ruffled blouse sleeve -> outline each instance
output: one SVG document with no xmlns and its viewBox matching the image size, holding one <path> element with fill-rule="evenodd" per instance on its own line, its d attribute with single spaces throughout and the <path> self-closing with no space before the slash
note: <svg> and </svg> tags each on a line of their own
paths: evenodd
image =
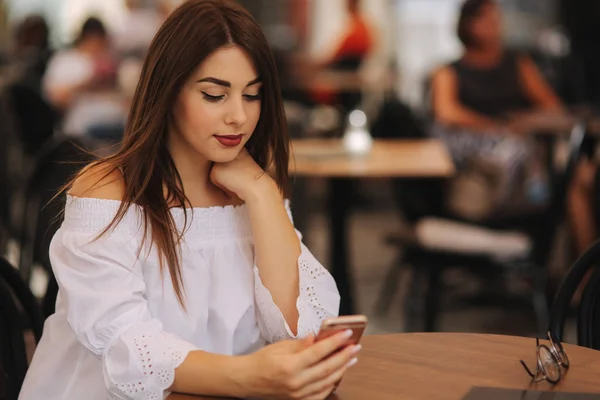
<svg viewBox="0 0 600 400">
<path fill-rule="evenodd" d="M 298 260 L 299 278 L 299 295 L 296 304 L 299 315 L 297 330 L 297 335 L 293 334 L 282 313 L 273 300 L 271 294 L 261 281 L 258 268 L 254 266 L 255 280 L 255 297 L 257 305 L 259 326 L 262 334 L 267 342 L 274 342 L 285 339 L 304 337 L 310 334 L 318 334 L 321 323 L 324 319 L 337 316 L 339 312 L 340 296 L 335 281 L 331 275 L 312 254 L 305 245 L 301 242 L 301 253 Z M 289 216 L 293 222 L 288 200 L 285 205 Z M 302 234 L 296 229 L 297 236 L 302 240 Z"/>
<path fill-rule="evenodd" d="M 95 201 L 91 199 L 79 199 L 69 198 L 63 224 L 53 239 L 50 250 L 51 264 L 60 288 L 60 298 L 66 305 L 67 321 L 80 343 L 102 361 L 105 385 L 112 399 L 163 399 L 174 380 L 174 370 L 183 362 L 189 351 L 196 349 L 194 345 L 166 331 L 159 320 L 151 316 L 145 296 L 146 289 L 141 270 L 139 233 L 141 231 L 134 212 L 130 209 L 123 220 L 113 229 L 98 237 L 99 233 L 109 224 L 116 212 L 119 202 Z M 107 208 L 107 203 L 115 206 Z"/>
</svg>

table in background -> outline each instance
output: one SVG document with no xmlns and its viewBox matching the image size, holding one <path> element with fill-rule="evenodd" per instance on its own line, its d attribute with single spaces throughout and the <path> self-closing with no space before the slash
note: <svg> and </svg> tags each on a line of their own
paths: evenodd
<svg viewBox="0 0 600 400">
<path fill-rule="evenodd" d="M 533 137 L 545 147 L 545 157 L 546 169 L 551 179 L 550 184 L 555 185 L 558 175 L 555 160 L 557 152 L 557 143 L 568 138 L 576 124 L 580 121 L 584 122 L 594 141 L 600 136 L 600 117 L 589 110 L 583 108 L 571 110 L 569 113 L 560 113 L 541 111 L 537 111 L 512 114 L 512 128 L 524 135 L 529 135 Z"/>
<path fill-rule="evenodd" d="M 340 315 L 346 315 L 354 313 L 352 280 L 348 258 L 347 229 L 347 217 L 351 192 L 348 178 L 447 178 L 454 174 L 454 165 L 447 149 L 439 140 L 374 140 L 372 150 L 364 156 L 351 156 L 346 154 L 341 139 L 301 139 L 292 141 L 292 153 L 290 161 L 290 174 L 301 177 L 315 177 L 328 179 L 330 188 L 328 210 L 330 221 L 330 258 L 329 266 L 339 288 L 341 298 Z"/>
<path fill-rule="evenodd" d="M 362 341 L 363 349 L 359 355 L 359 362 L 347 372 L 339 388 L 329 400 L 363 400 L 367 399 L 388 400 L 422 400 L 436 399 L 461 400 L 474 386 L 566 392 L 579 392 L 600 393 L 600 352 L 573 345 L 565 344 L 565 350 L 571 362 L 571 366 L 560 382 L 553 387 L 546 381 L 531 385 L 531 380 L 518 360 L 523 359 L 530 367 L 535 367 L 535 339 L 511 336 L 460 333 L 413 333 L 404 334 L 365 336 Z M 207 397 L 172 395 L 167 400 L 209 400 Z"/>
</svg>

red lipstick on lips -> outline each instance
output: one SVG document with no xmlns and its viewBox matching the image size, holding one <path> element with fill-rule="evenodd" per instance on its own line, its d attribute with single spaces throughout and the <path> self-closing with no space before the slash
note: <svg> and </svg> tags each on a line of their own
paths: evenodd
<svg viewBox="0 0 600 400">
<path fill-rule="evenodd" d="M 234 147 L 240 144 L 242 140 L 243 134 L 240 134 L 236 135 L 215 135 L 216 140 L 217 140 L 223 145 L 227 147 Z"/>
</svg>

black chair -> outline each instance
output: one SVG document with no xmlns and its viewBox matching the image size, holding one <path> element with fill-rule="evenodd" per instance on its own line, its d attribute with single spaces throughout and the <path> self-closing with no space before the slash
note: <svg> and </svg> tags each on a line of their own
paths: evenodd
<svg viewBox="0 0 600 400">
<path fill-rule="evenodd" d="M 84 149 L 89 148 L 89 144 L 81 140 L 53 138 L 45 146 L 37 157 L 35 166 L 31 174 L 25 182 L 24 193 L 24 203 L 19 226 L 21 248 L 19 269 L 25 281 L 30 283 L 31 275 L 31 266 L 36 263 L 40 264 L 50 276 L 47 292 L 44 298 L 43 311 L 45 318 L 53 313 L 58 287 L 54 279 L 50 265 L 49 254 L 50 241 L 60 226 L 66 199 L 66 195 L 55 197 L 61 188 L 85 165 L 95 158 Z"/>
<path fill-rule="evenodd" d="M 2 124 L 0 124 L 0 253 L 4 254 L 8 240 L 15 234 L 11 229 L 10 217 L 11 215 L 11 204 L 16 182 L 20 179 L 20 168 L 14 164 L 15 153 L 20 155 L 22 152 L 19 145 L 15 126 L 14 115 L 10 107 L 8 95 L 6 90 L 0 90 L 0 120 L 2 120 Z"/>
<path fill-rule="evenodd" d="M 55 127 L 59 119 L 59 114 L 42 96 L 37 89 L 27 82 L 12 82 L 4 89 L 8 104 L 15 120 L 17 131 L 17 139 L 27 154 L 34 154 L 41 150 L 42 146 L 53 136 Z"/>
<path fill-rule="evenodd" d="M 5 399 L 16 400 L 19 393 L 28 368 L 28 363 L 24 336 L 24 332 L 27 327 L 31 327 L 37 344 L 41 337 L 43 326 L 43 320 L 35 298 L 27 286 L 22 280 L 17 270 L 4 259 L 0 257 L 0 369 L 3 373 L 0 377 L 0 398 Z"/>
<path fill-rule="evenodd" d="M 12 206 L 15 201 L 15 195 L 34 156 L 54 134 L 54 128 L 58 121 L 58 113 L 43 98 L 37 85 L 24 78 L 18 80 L 12 79 L 3 86 L 0 92 L 0 118 L 2 122 L 0 129 L 0 250 L 3 254 L 9 239 L 18 236 L 12 216 Z"/>
<path fill-rule="evenodd" d="M 0 362 L 2 365 L 3 376 L 0 377 L 3 382 L 0 386 L 4 389 L 0 394 L 1 398 L 11 399 L 16 400 L 24 379 L 28 367 L 23 332 L 20 327 L 20 316 L 17 305 L 11 295 L 9 286 L 0 278 Z"/>
<path fill-rule="evenodd" d="M 23 280 L 18 270 L 14 267 L 4 258 L 0 258 L 0 276 L 6 284 L 10 287 L 11 291 L 21 306 L 27 321 L 28 327 L 30 326 L 37 344 L 41 338 L 44 320 L 40 311 L 39 305 L 37 300 L 27 285 Z"/>
<path fill-rule="evenodd" d="M 564 217 L 567 189 L 573 177 L 576 165 L 584 154 L 590 155 L 595 142 L 587 133 L 583 124 L 578 124 L 571 133 L 569 159 L 563 172 L 556 180 L 550 205 L 536 212 L 481 221 L 477 225 L 445 212 L 440 199 L 445 198 L 443 185 L 435 185 L 425 182 L 409 182 L 400 188 L 400 201 L 404 210 L 409 209 L 414 215 L 412 222 L 413 232 L 403 236 L 390 238 L 390 242 L 402 249 L 398 261 L 393 265 L 384 281 L 377 307 L 379 313 L 385 313 L 397 286 L 401 271 L 406 265 L 412 269 L 412 280 L 406 304 L 404 329 L 408 331 L 421 330 L 417 323 L 420 317 L 424 318 L 423 331 L 435 331 L 442 295 L 441 275 L 448 268 L 461 267 L 481 276 L 497 289 L 497 293 L 488 293 L 476 300 L 480 302 L 490 300 L 494 302 L 506 300 L 507 288 L 502 285 L 509 274 L 529 279 L 532 289 L 524 298 L 517 296 L 510 300 L 526 300 L 535 309 L 539 332 L 545 332 L 548 325 L 547 284 L 547 266 L 557 227 Z M 420 225 L 430 220 L 431 215 L 442 221 L 457 222 L 468 228 L 484 228 L 491 234 L 515 234 L 529 239 L 529 250 L 500 260 L 493 250 L 476 252 L 460 249 L 434 247 L 417 234 Z"/>
<path fill-rule="evenodd" d="M 593 349 L 600 350 L 600 267 L 600 240 L 589 247 L 587 251 L 579 257 L 565 276 L 552 306 L 549 328 L 559 340 L 563 340 L 565 324 L 571 311 L 571 303 L 574 294 L 588 273 L 592 273 L 585 286 L 577 312 L 577 340 L 579 345 Z"/>
</svg>

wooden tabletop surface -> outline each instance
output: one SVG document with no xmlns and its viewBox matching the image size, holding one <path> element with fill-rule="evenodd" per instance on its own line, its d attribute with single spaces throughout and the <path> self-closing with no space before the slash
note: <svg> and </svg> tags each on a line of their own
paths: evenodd
<svg viewBox="0 0 600 400">
<path fill-rule="evenodd" d="M 553 387 L 545 381 L 531 386 L 531 379 L 519 363 L 521 358 L 531 367 L 535 367 L 535 340 L 530 338 L 496 335 L 460 333 L 413 333 L 409 334 L 379 335 L 365 336 L 362 341 L 363 349 L 359 355 L 359 362 L 347 372 L 339 388 L 329 400 L 353 400 L 376 399 L 380 400 L 415 399 L 437 399 L 460 400 L 475 386 L 567 392 L 600 393 L 600 352 L 565 343 L 565 350 L 571 362 L 571 366 L 560 382 Z M 171 395 L 168 400 L 199 400 L 197 396 Z"/>
<path fill-rule="evenodd" d="M 363 156 L 352 156 L 346 153 L 340 139 L 299 139 L 292 141 L 292 153 L 290 159 L 290 174 L 300 176 L 350 178 L 375 178 L 450 177 L 454 172 L 454 166 L 447 148 L 438 140 L 374 140 L 373 145 L 369 153 Z"/>
</svg>

